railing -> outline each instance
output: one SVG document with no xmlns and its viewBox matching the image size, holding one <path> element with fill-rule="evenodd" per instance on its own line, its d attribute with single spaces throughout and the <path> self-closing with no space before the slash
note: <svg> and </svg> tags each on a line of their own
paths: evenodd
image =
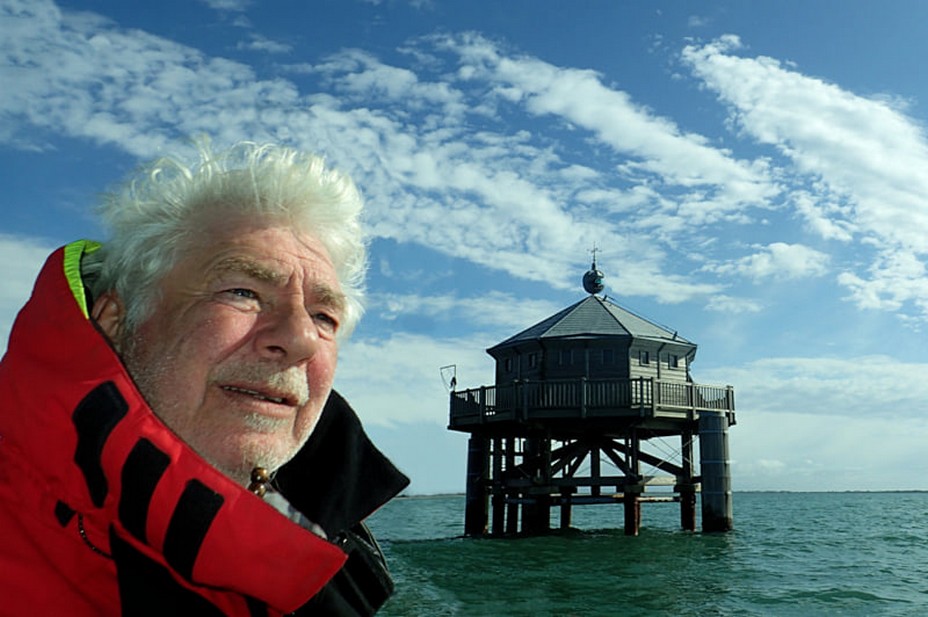
<svg viewBox="0 0 928 617">
<path fill-rule="evenodd" d="M 450 406 L 451 423 L 477 418 L 480 421 L 491 421 L 496 418 L 522 419 L 554 412 L 581 418 L 591 415 L 601 415 L 609 411 L 636 411 L 643 416 L 654 416 L 655 412 L 698 411 L 734 412 L 734 392 L 732 386 L 717 386 L 697 384 L 689 382 L 671 382 L 648 378 L 620 379 L 580 379 L 538 382 L 526 381 L 496 386 L 489 386 L 452 392 Z"/>
</svg>

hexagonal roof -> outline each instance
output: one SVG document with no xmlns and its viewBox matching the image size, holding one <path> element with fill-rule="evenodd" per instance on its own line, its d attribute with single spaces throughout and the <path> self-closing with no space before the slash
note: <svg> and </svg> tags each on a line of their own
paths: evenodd
<svg viewBox="0 0 928 617">
<path fill-rule="evenodd" d="M 677 333 L 633 313 L 604 298 L 594 295 L 590 296 L 572 305 L 487 350 L 492 355 L 494 351 L 517 345 L 524 342 L 547 339 L 615 337 L 652 340 L 663 342 L 670 342 L 695 348 L 695 344 L 681 337 Z"/>
</svg>

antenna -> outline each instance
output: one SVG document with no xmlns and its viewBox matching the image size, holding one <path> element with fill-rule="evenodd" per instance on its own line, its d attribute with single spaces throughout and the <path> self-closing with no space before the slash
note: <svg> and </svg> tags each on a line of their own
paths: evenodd
<svg viewBox="0 0 928 617">
<path fill-rule="evenodd" d="M 450 391 L 455 391 L 457 385 L 456 370 L 456 364 L 446 365 L 447 366 L 440 367 L 440 371 L 443 382 L 446 388 Z"/>
</svg>

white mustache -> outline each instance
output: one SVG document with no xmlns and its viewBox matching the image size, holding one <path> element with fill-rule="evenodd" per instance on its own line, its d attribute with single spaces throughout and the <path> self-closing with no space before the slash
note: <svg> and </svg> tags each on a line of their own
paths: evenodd
<svg viewBox="0 0 928 617">
<path fill-rule="evenodd" d="M 310 395 L 310 389 L 306 372 L 296 367 L 281 370 L 277 367 L 267 365 L 257 364 L 255 365 L 233 365 L 223 367 L 213 375 L 213 381 L 222 384 L 239 384 L 258 391 L 266 392 L 295 401 L 298 407 L 304 406 L 308 403 Z"/>
</svg>

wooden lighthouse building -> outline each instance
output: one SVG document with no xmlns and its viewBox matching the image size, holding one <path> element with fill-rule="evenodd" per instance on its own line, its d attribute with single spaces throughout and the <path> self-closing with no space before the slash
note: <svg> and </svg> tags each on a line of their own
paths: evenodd
<svg viewBox="0 0 928 617">
<path fill-rule="evenodd" d="M 594 262 L 582 281 L 589 296 L 487 350 L 496 362 L 495 384 L 451 392 L 449 429 L 469 433 L 467 468 L 465 534 L 471 536 L 545 533 L 550 529 L 552 508 L 559 509 L 561 528 L 570 527 L 572 506 L 607 503 L 623 503 L 625 534 L 638 535 L 642 502 L 679 502 L 682 528 L 695 531 L 697 494 L 701 494 L 703 531 L 727 531 L 733 527 L 728 452 L 728 428 L 735 420 L 733 388 L 698 384 L 691 379 L 690 368 L 696 356 L 697 344 L 602 297 L 602 275 Z M 650 439 L 679 439 L 679 448 L 668 454 L 658 454 L 646 447 Z M 700 459 L 697 473 L 693 446 L 698 439 Z"/>
</svg>

